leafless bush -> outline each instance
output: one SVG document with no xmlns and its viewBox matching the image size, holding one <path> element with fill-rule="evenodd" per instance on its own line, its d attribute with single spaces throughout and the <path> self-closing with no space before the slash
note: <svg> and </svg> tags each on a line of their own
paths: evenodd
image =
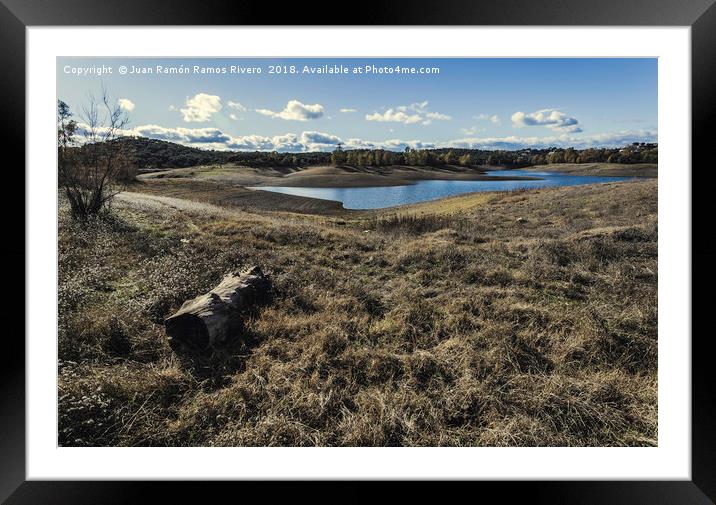
<svg viewBox="0 0 716 505">
<path fill-rule="evenodd" d="M 58 129 L 58 161 L 59 185 L 64 191 L 70 204 L 73 218 L 83 221 L 105 209 L 111 200 L 118 192 L 118 183 L 133 178 L 133 173 L 123 149 L 123 144 L 117 140 L 129 120 L 125 112 L 103 89 L 100 99 L 90 95 L 80 114 L 81 124 L 73 120 L 69 106 L 62 101 L 58 101 L 57 115 Z"/>
</svg>

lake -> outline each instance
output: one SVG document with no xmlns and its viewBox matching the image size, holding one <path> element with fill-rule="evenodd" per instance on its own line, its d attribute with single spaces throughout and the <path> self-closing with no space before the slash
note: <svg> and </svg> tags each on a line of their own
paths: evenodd
<svg viewBox="0 0 716 505">
<path fill-rule="evenodd" d="M 350 188 L 302 187 L 273 187 L 265 186 L 248 188 L 253 189 L 341 202 L 346 209 L 376 209 L 433 200 L 471 192 L 505 191 L 529 188 L 555 187 L 621 181 L 631 179 L 627 177 L 566 175 L 558 173 L 517 170 L 488 171 L 487 175 L 507 177 L 524 176 L 539 177 L 539 180 L 505 180 L 473 181 L 451 180 L 421 180 L 412 185 Z"/>
</svg>

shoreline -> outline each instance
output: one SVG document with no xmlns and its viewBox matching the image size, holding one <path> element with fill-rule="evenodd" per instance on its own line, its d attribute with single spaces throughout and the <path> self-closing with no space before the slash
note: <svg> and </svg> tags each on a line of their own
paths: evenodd
<svg viewBox="0 0 716 505">
<path fill-rule="evenodd" d="M 412 186 L 420 181 L 441 180 L 450 181 L 541 180 L 541 177 L 527 177 L 519 175 L 511 177 L 489 175 L 492 170 L 505 170 L 499 167 L 460 167 L 456 166 L 428 167 L 395 166 L 387 167 L 347 167 L 320 166 L 303 169 L 281 167 L 255 168 L 223 165 L 219 166 L 176 169 L 140 176 L 138 182 L 127 190 L 163 196 L 192 200 L 249 211 L 262 212 L 282 212 L 330 216 L 340 216 L 391 209 L 396 210 L 429 202 L 449 201 L 453 198 L 476 193 L 492 194 L 492 192 L 472 192 L 420 202 L 392 206 L 379 209 L 346 209 L 340 201 L 288 194 L 270 190 L 277 187 L 298 188 L 338 188 L 342 189 L 380 187 Z M 625 166 L 631 174 L 620 173 L 625 167 L 614 164 L 562 164 L 523 168 L 519 170 L 555 172 L 571 175 L 587 175 L 608 176 L 625 175 L 644 180 L 656 178 L 654 166 L 648 165 Z M 633 175 L 637 170 L 643 176 L 637 177 Z"/>
<path fill-rule="evenodd" d="M 311 174 L 270 180 L 251 186 L 256 188 L 267 187 L 342 188 L 392 187 L 414 185 L 421 181 L 437 180 L 442 181 L 488 181 L 541 180 L 541 177 L 521 176 L 513 176 L 509 177 L 489 175 L 484 172 L 453 172 L 445 170 L 430 171 L 421 169 L 415 171 L 401 170 L 385 173 L 371 173 Z"/>
<path fill-rule="evenodd" d="M 633 177 L 642 178 L 658 178 L 658 165 L 645 163 L 631 164 L 603 163 L 560 163 L 556 164 L 539 165 L 527 167 L 521 170 L 536 172 L 549 172 L 567 175 L 602 176 Z"/>
<path fill-rule="evenodd" d="M 320 166 L 305 168 L 275 167 L 257 168 L 221 165 L 221 166 L 205 166 L 166 170 L 142 174 L 137 178 L 141 181 L 158 180 L 187 180 L 208 181 L 245 187 L 295 187 L 340 188 L 381 187 L 413 185 L 422 180 L 447 180 L 480 181 L 503 180 L 539 180 L 541 177 L 519 176 L 510 177 L 489 175 L 489 170 L 482 167 L 465 167 L 453 165 L 447 165 L 439 167 L 425 167 L 397 165 L 384 167 Z"/>
<path fill-rule="evenodd" d="M 316 216 L 337 217 L 353 215 L 371 215 L 406 211 L 410 213 L 425 211 L 426 207 L 438 206 L 450 208 L 459 202 L 473 202 L 477 195 L 485 195 L 485 199 L 504 192 L 499 190 L 491 191 L 476 191 L 447 196 L 440 198 L 373 209 L 349 209 L 344 207 L 342 202 L 338 201 L 271 191 L 269 186 L 250 188 L 213 182 L 188 179 L 144 181 L 129 187 L 124 191 L 194 201 L 252 212 L 282 212 Z M 539 191 L 552 188 L 536 187 L 525 191 Z M 635 180 L 647 181 L 655 178 L 642 177 Z M 619 184 L 624 181 L 610 182 L 596 184 Z M 590 187 L 595 184 L 584 184 L 579 186 Z M 457 207 L 464 206 L 458 203 Z"/>
</svg>

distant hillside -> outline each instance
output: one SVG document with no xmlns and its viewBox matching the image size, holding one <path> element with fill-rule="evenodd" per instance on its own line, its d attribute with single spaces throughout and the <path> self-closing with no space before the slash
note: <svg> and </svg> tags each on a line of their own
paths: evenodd
<svg viewBox="0 0 716 505">
<path fill-rule="evenodd" d="M 658 145 L 650 143 L 633 143 L 622 148 L 594 148 L 582 149 L 549 147 L 540 149 L 528 148 L 513 151 L 451 148 L 427 149 L 407 149 L 401 153 L 382 149 L 361 149 L 337 150 L 333 152 L 312 152 L 284 153 L 261 151 L 248 152 L 208 150 L 190 147 L 167 141 L 138 137 L 124 137 L 112 141 L 122 144 L 134 165 L 140 169 L 184 168 L 202 165 L 231 163 L 252 167 L 303 167 L 330 164 L 338 166 L 390 166 L 394 165 L 431 166 L 459 165 L 468 167 L 483 166 L 514 168 L 551 164 L 573 164 L 596 163 L 629 164 L 658 164 Z"/>
<path fill-rule="evenodd" d="M 138 168 L 180 168 L 206 164 L 228 162 L 228 155 L 233 153 L 205 150 L 185 146 L 167 141 L 144 138 L 123 137 L 114 141 L 123 145 L 127 155 Z"/>
<path fill-rule="evenodd" d="M 330 159 L 330 153 L 315 152 L 311 153 L 246 152 L 206 150 L 190 147 L 166 141 L 139 137 L 122 137 L 113 142 L 123 144 L 127 154 L 135 165 L 140 169 L 157 168 L 182 168 L 210 164 L 234 163 L 253 167 L 270 166 L 307 166 L 328 163 Z"/>
</svg>

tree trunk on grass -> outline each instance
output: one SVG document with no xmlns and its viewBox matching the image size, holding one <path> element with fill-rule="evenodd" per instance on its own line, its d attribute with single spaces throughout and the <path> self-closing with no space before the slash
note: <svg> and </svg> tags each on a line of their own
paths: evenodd
<svg viewBox="0 0 716 505">
<path fill-rule="evenodd" d="M 270 288 L 270 281 L 264 275 L 258 266 L 254 266 L 239 273 L 229 274 L 212 290 L 184 303 L 179 310 L 164 321 L 166 331 L 170 339 L 170 345 L 175 350 L 187 348 L 194 351 L 209 352 L 224 346 L 239 335 L 243 328 L 242 313 L 265 297 Z"/>
</svg>

